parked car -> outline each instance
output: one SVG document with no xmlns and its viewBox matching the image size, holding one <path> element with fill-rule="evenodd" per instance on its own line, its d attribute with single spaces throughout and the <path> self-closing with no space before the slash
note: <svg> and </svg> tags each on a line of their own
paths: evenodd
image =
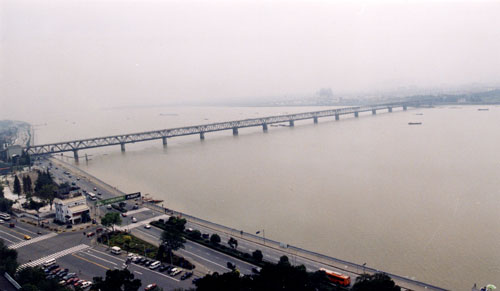
<svg viewBox="0 0 500 291">
<path fill-rule="evenodd" d="M 203 235 L 202 233 L 202 238 L 205 239 L 209 239 L 209 234 L 208 233 L 204 233 Z"/>
<path fill-rule="evenodd" d="M 169 266 L 168 265 L 164 265 L 164 264 L 160 266 L 158 270 L 161 272 L 163 272 L 168 269 Z"/>
<path fill-rule="evenodd" d="M 181 273 L 182 271 L 182 270 L 175 268 L 173 270 L 172 268 L 171 276 L 175 276 Z"/>
<path fill-rule="evenodd" d="M 193 275 L 193 272 L 187 272 L 181 276 L 181 280 L 185 280 L 189 278 Z"/>
<path fill-rule="evenodd" d="M 93 284 L 89 281 L 86 281 L 81 284 L 81 288 L 86 288 L 92 285 Z"/>
<path fill-rule="evenodd" d="M 144 264 L 145 266 L 149 266 L 150 264 L 154 262 L 155 261 L 147 259 Z"/>
<path fill-rule="evenodd" d="M 133 207 L 134 210 L 139 208 L 139 207 L 136 203 Z"/>
</svg>

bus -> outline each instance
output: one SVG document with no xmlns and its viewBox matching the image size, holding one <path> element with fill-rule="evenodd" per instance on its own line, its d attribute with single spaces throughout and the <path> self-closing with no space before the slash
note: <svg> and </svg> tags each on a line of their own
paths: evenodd
<svg viewBox="0 0 500 291">
<path fill-rule="evenodd" d="M 94 201 L 97 200 L 96 194 L 92 193 L 93 192 L 88 192 L 87 194 L 89 198 L 89 199 Z"/>
<path fill-rule="evenodd" d="M 0 219 L 2 219 L 6 221 L 9 221 L 11 218 L 9 214 L 4 213 L 0 213 Z"/>
<path fill-rule="evenodd" d="M 336 284 L 338 284 L 342 286 L 350 286 L 351 281 L 349 276 L 336 272 L 322 268 L 319 270 L 325 272 L 329 280 L 330 281 Z"/>
</svg>

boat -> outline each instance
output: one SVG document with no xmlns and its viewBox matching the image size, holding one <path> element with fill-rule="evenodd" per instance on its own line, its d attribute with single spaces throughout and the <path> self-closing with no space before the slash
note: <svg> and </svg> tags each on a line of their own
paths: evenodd
<svg viewBox="0 0 500 291">
<path fill-rule="evenodd" d="M 408 125 L 420 125 L 423 123 L 421 122 L 409 122 Z"/>
<path fill-rule="evenodd" d="M 423 113 L 417 113 L 414 115 L 423 115 Z"/>
<path fill-rule="evenodd" d="M 479 108 L 478 111 L 489 111 L 489 108 Z"/>
</svg>

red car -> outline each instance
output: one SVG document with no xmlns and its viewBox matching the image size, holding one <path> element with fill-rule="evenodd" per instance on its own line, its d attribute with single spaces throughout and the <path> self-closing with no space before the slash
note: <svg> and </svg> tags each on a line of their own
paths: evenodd
<svg viewBox="0 0 500 291">
<path fill-rule="evenodd" d="M 127 217 L 127 213 L 122 213 L 122 215 L 121 213 L 122 217 Z"/>
<path fill-rule="evenodd" d="M 88 232 L 87 235 L 87 237 L 91 237 L 95 235 L 95 233 L 93 232 Z"/>
<path fill-rule="evenodd" d="M 157 286 L 157 284 L 153 283 L 154 284 L 150 284 L 146 286 L 145 291 L 152 290 L 156 288 Z"/>
</svg>

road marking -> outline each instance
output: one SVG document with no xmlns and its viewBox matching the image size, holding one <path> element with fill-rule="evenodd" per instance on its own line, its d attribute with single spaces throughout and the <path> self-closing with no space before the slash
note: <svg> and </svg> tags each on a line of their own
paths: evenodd
<svg viewBox="0 0 500 291">
<path fill-rule="evenodd" d="M 205 258 L 193 253 L 186 250 L 181 250 L 181 252 L 185 252 L 189 254 L 199 258 L 203 260 L 207 261 L 215 265 L 222 267 L 223 269 L 230 270 L 230 269 L 225 266 L 219 264 L 209 260 Z"/>
<path fill-rule="evenodd" d="M 75 254 L 73 254 L 71 255 L 80 259 L 88 262 L 98 266 L 104 269 L 109 270 L 110 270 L 110 269 L 100 264 L 95 262 L 79 256 Z"/>
<path fill-rule="evenodd" d="M 89 248 L 89 246 L 84 244 L 80 244 L 71 248 L 52 254 L 38 259 L 34 261 L 23 264 L 18 267 L 18 270 L 22 269 L 26 267 L 34 267 L 42 264 L 46 261 L 50 259 L 54 259 L 58 258 Z"/>
<path fill-rule="evenodd" d="M 25 246 L 34 243 L 57 236 L 57 233 L 51 232 L 51 233 L 41 236 L 33 238 L 32 239 L 23 241 L 12 245 L 8 246 L 8 248 L 13 249 L 17 249 Z"/>
<path fill-rule="evenodd" d="M 143 273 L 137 271 L 133 271 L 136 273 L 140 275 L 143 275 Z"/>
<path fill-rule="evenodd" d="M 107 260 L 91 254 L 87 252 L 80 252 L 78 253 L 88 255 L 93 257 L 104 261 L 107 262 L 116 266 L 117 264 L 113 262 Z"/>
<path fill-rule="evenodd" d="M 144 220 L 136 222 L 138 223 L 133 223 L 127 226 L 115 227 L 116 230 L 121 230 L 121 231 L 125 230 L 129 230 L 149 223 L 156 220 L 169 218 L 171 216 L 165 215 L 162 215 L 154 217 Z"/>
<path fill-rule="evenodd" d="M 141 233 L 149 236 L 157 240 L 159 240 L 159 238 L 143 231 L 141 230 L 136 229 L 135 231 L 137 231 Z"/>
<path fill-rule="evenodd" d="M 138 208 L 140 209 L 132 210 L 125 213 L 128 215 L 130 215 L 138 213 L 149 210 L 149 209 L 144 207 L 142 208 Z"/>
<path fill-rule="evenodd" d="M 164 277 L 168 278 L 177 282 L 180 282 L 180 280 L 174 278 L 163 274 L 159 272 L 154 271 L 150 269 L 146 268 L 136 264 L 134 264 L 136 267 L 144 269 L 150 271 L 155 274 L 158 275 L 160 275 Z"/>
<path fill-rule="evenodd" d="M 7 241 L 11 243 L 17 243 L 14 241 L 12 241 L 6 238 L 2 237 L 0 237 L 0 239 L 6 240 Z"/>
<path fill-rule="evenodd" d="M 22 241 L 22 239 L 7 232 L 1 231 L 0 229 L 0 233 L 1 232 L 5 234 L 17 239 L 21 241 Z"/>
<path fill-rule="evenodd" d="M 20 227 L 17 225 L 16 224 L 16 228 L 18 228 L 27 232 L 31 233 L 35 235 L 39 235 L 38 234 L 34 232 L 24 228 Z"/>
<path fill-rule="evenodd" d="M 110 257 L 117 260 L 121 262 L 123 262 L 126 260 L 123 260 L 119 257 L 121 256 L 116 256 L 110 255 L 104 252 L 99 251 L 95 249 L 92 249 L 93 252 L 97 252 L 109 257 Z M 90 252 L 90 251 L 91 250 L 87 251 Z"/>
</svg>

